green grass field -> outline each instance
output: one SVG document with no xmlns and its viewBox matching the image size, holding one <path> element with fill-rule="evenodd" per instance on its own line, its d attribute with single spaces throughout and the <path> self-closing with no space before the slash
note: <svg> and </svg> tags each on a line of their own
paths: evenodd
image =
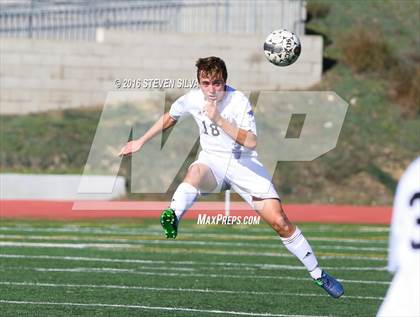
<svg viewBox="0 0 420 317">
<path fill-rule="evenodd" d="M 388 226 L 304 224 L 299 225 L 313 246 L 322 266 L 341 280 L 345 288 L 345 295 L 339 300 L 332 299 L 313 283 L 299 261 L 290 255 L 273 232 L 265 224 L 249 226 L 196 225 L 193 221 L 183 221 L 178 240 L 164 240 L 157 220 L 147 219 L 78 221 L 72 222 L 55 222 L 2 219 L 0 229 L 0 316 L 232 316 L 375 316 L 392 278 L 385 268 L 387 252 Z"/>
</svg>

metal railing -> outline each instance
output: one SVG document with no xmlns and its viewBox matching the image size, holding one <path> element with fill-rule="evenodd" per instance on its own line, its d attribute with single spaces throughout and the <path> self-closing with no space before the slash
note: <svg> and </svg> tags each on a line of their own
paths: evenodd
<svg viewBox="0 0 420 317">
<path fill-rule="evenodd" d="M 182 32 L 265 34 L 274 29 L 282 27 L 290 29 L 299 34 L 303 34 L 303 29 L 305 12 L 304 1 L 300 0 L 262 0 L 258 1 L 246 0 L 237 1 L 233 0 L 160 0 L 84 1 L 78 0 L 56 1 L 33 0 L 13 1 L 0 2 L 0 37 L 19 37 L 43 39 L 95 40 L 97 28 L 135 30 Z"/>
</svg>

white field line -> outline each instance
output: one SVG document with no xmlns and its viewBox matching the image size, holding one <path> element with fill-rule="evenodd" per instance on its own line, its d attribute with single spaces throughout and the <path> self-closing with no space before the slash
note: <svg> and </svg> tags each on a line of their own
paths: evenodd
<svg viewBox="0 0 420 317">
<path fill-rule="evenodd" d="M 388 241 L 386 237 L 385 239 L 374 237 L 371 239 L 360 239 L 350 238 L 330 237 L 308 237 L 307 239 L 310 241 L 321 241 L 339 243 L 351 243 L 372 244 L 382 244 L 387 245 Z"/>
<path fill-rule="evenodd" d="M 97 272 L 120 273 L 134 273 L 138 270 L 155 270 L 172 271 L 193 272 L 197 271 L 196 269 L 192 268 L 181 268 L 165 267 L 159 266 L 161 267 L 152 266 L 154 267 L 146 266 L 138 266 L 135 268 L 119 268 L 103 267 L 81 268 L 67 269 L 72 271 L 73 272 L 86 272 L 88 271 L 93 272 Z M 9 267 L 3 266 L 1 266 L 0 269 L 3 268 L 7 269 Z M 22 268 L 26 269 L 29 267 L 23 267 Z M 45 269 L 40 269 L 41 272 Z"/>
<path fill-rule="evenodd" d="M 361 232 L 381 232 L 388 233 L 390 232 L 390 228 L 389 226 L 377 227 L 363 226 L 359 226 L 356 231 Z M 350 231 L 354 231 L 352 230 L 350 229 Z"/>
<path fill-rule="evenodd" d="M 115 285 L 80 284 L 67 284 L 45 283 L 17 282 L 3 281 L 5 282 L 0 282 L 0 285 L 23 286 L 50 287 L 84 288 L 93 288 L 116 289 L 140 290 L 153 291 L 194 292 L 201 293 L 228 294 L 261 295 L 275 295 L 299 297 L 326 297 L 326 294 L 308 293 L 293 293 L 270 291 L 271 292 L 263 291 L 246 291 L 224 290 L 208 289 L 186 288 L 165 288 L 151 287 L 137 286 Z M 383 297 L 365 296 L 359 296 L 343 295 L 343 298 L 355 299 L 370 300 L 383 300 Z"/>
<path fill-rule="evenodd" d="M 50 232 L 73 233 L 102 234 L 117 235 L 132 235 L 143 236 L 147 235 L 154 236 L 158 236 L 162 237 L 163 235 L 160 228 L 151 230 L 149 229 L 120 229 L 122 228 L 114 229 L 78 228 L 80 227 L 72 228 L 44 228 L 10 227 L 0 227 L 0 231 L 11 231 L 34 232 Z M 181 228 L 179 231 L 179 235 L 186 237 L 201 238 L 228 239 L 257 240 L 278 240 L 278 237 L 274 236 L 272 232 L 267 231 L 267 235 L 253 235 L 245 232 L 243 234 L 209 233 L 201 230 L 185 230 Z M 387 238 L 380 238 L 374 237 L 371 239 L 365 239 L 333 237 L 315 237 L 307 236 L 308 240 L 313 241 L 341 242 L 346 243 L 358 243 L 387 244 Z"/>
<path fill-rule="evenodd" d="M 192 308 L 178 307 L 164 307 L 154 306 L 136 305 L 116 304 L 94 303 L 82 303 L 66 302 L 28 301 L 22 301 L 4 300 L 0 299 L 0 303 L 6 304 L 10 304 L 33 305 L 42 305 L 65 306 L 90 307 L 117 308 L 121 308 L 128 309 L 126 308 L 147 310 L 166 311 L 181 311 L 188 312 L 205 313 L 209 313 L 227 315 L 257 316 L 278 317 L 328 317 L 326 316 L 320 316 L 298 315 L 279 314 L 265 313 L 257 313 L 234 311 L 212 310 L 196 309 Z"/>
<path fill-rule="evenodd" d="M 108 258 L 86 257 L 64 256 L 36 255 L 1 254 L 0 253 L 0 258 L 37 259 L 52 260 L 75 261 L 102 262 L 111 263 L 151 264 L 155 265 L 158 264 L 175 265 L 198 265 L 202 268 L 204 267 L 224 270 L 229 269 L 254 269 L 277 270 L 281 269 L 298 270 L 307 270 L 302 266 L 262 263 L 250 263 L 248 264 L 240 262 L 217 262 L 183 261 L 146 260 L 138 259 L 124 259 Z M 383 266 L 379 267 L 375 266 L 374 267 L 370 266 L 356 267 L 351 266 L 347 267 L 337 266 L 331 266 L 329 267 L 323 267 L 324 269 L 346 271 L 387 271 L 387 267 Z"/>
<path fill-rule="evenodd" d="M 0 239 L 31 240 L 46 240 L 50 241 L 54 240 L 77 241 L 83 241 L 89 243 L 95 242 L 118 243 L 126 243 L 134 245 L 149 244 L 155 245 L 160 244 L 169 245 L 167 244 L 184 245 L 212 245 L 232 247 L 247 247 L 251 248 L 253 247 L 262 248 L 277 249 L 282 245 L 279 239 L 277 244 L 275 243 L 265 243 L 261 242 L 253 243 L 231 242 L 221 241 L 207 241 L 185 240 L 179 240 L 175 241 L 171 240 L 148 240 L 136 239 L 114 238 L 83 237 L 53 236 L 29 235 L 4 235 L 0 234 Z M 372 251 L 386 252 L 389 248 L 385 247 L 370 247 L 350 246 L 318 245 L 315 249 L 338 250 Z"/>
<path fill-rule="evenodd" d="M 310 241 L 319 241 L 330 242 L 351 243 L 357 243 L 366 244 L 364 243 L 371 244 L 380 244 L 387 245 L 388 243 L 388 237 L 384 238 L 385 239 L 381 238 L 373 237 L 370 239 L 361 239 L 347 238 L 327 237 L 308 237 L 307 239 Z"/>
<path fill-rule="evenodd" d="M 159 276 L 184 277 L 193 277 L 216 278 L 228 278 L 251 279 L 269 279 L 292 280 L 298 280 L 307 281 L 311 278 L 304 278 L 288 276 L 272 275 L 257 275 L 253 274 L 249 275 L 219 274 L 208 274 L 192 273 L 188 274 L 182 273 L 153 272 L 149 272 L 133 269 L 126 269 L 128 270 L 111 268 L 95 267 L 87 267 L 65 268 L 50 268 L 36 267 L 18 266 L 20 267 L 12 266 L 14 267 L 1 266 L 0 270 L 17 269 L 22 270 L 42 272 L 56 272 L 79 273 L 109 273 L 114 274 L 123 273 L 140 275 Z M 387 281 L 365 280 L 355 280 L 337 279 L 344 283 L 371 284 L 387 285 L 391 283 Z"/>
<path fill-rule="evenodd" d="M 59 248 L 82 249 L 90 248 L 109 249 L 128 249 L 132 248 L 136 249 L 140 249 L 142 245 L 122 244 L 124 243 L 119 244 L 111 243 L 48 243 L 26 242 L 11 242 L 1 241 L 0 246 L 7 247 L 26 247 L 49 248 Z"/>
<path fill-rule="evenodd" d="M 343 227 L 337 228 L 333 225 L 325 225 L 321 224 L 310 228 L 304 226 L 300 226 L 303 232 L 323 232 L 332 233 L 355 232 L 382 232 L 386 233 L 389 232 L 389 226 L 383 225 L 385 226 L 374 226 L 356 225 L 353 227 Z M 236 226 L 231 228 L 239 232 L 266 233 L 270 231 L 268 225 L 264 226 L 264 228 L 255 226 L 242 225 L 244 226 Z M 206 228 L 211 228 L 211 226 L 207 226 Z"/>
<path fill-rule="evenodd" d="M 342 234 L 343 232 L 368 233 L 389 233 L 389 226 L 378 227 L 362 226 L 358 226 L 353 228 L 349 227 L 339 228 L 335 228 L 330 225 L 320 225 L 315 228 L 308 228 L 299 226 L 303 232 L 330 233 L 338 233 Z M 270 228 L 267 226 L 263 228 L 255 226 L 247 226 L 239 226 L 231 228 L 238 233 L 271 233 Z M 212 227 L 209 226 L 205 229 Z"/>
<path fill-rule="evenodd" d="M 181 254 L 194 252 L 196 254 L 228 255 L 229 256 L 251 256 L 282 257 L 290 258 L 295 256 L 289 254 L 277 252 L 276 253 L 270 252 L 248 252 L 242 251 L 238 252 L 228 251 L 214 251 L 210 249 L 190 249 L 160 248 L 148 249 L 139 244 L 131 244 L 123 243 L 119 244 L 111 243 L 50 243 L 28 242 L 10 242 L 2 241 L 0 243 L 0 247 L 24 247 L 47 248 L 58 248 L 81 249 L 130 249 L 139 250 L 144 249 L 145 252 L 164 252 L 174 254 Z M 331 255 L 318 255 L 317 257 L 321 259 L 337 259 L 360 260 L 383 261 L 387 261 L 385 256 L 366 256 L 346 254 L 333 254 Z"/>
<path fill-rule="evenodd" d="M 116 226 L 107 226 L 106 228 L 100 227 L 102 228 L 94 227 L 66 226 L 58 228 L 44 228 L 21 225 L 16 226 L 0 226 L 0 231 L 35 231 L 58 232 L 76 232 L 99 233 L 109 233 L 122 232 L 127 233 L 140 234 L 144 231 L 160 231 L 161 229 L 159 225 L 150 225 L 141 229 L 137 228 L 124 228 Z M 336 228 L 330 225 L 321 225 L 311 228 L 304 228 L 303 231 L 310 232 L 323 232 L 332 233 L 355 232 L 380 232 L 389 233 L 389 226 L 368 226 L 344 227 Z M 228 230 L 236 231 L 239 233 L 249 234 L 250 232 L 255 233 L 270 233 L 271 229 L 267 226 L 262 227 L 244 226 L 230 226 Z M 195 233 L 197 227 L 208 229 L 208 233 L 218 233 L 211 229 L 216 226 L 193 225 L 195 226 L 183 229 L 183 232 L 190 233 Z"/>
</svg>

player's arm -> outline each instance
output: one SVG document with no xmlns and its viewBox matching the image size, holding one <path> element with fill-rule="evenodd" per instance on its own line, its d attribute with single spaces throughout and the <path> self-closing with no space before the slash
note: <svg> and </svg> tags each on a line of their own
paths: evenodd
<svg viewBox="0 0 420 317">
<path fill-rule="evenodd" d="M 252 150 L 256 148 L 257 142 L 257 136 L 253 133 L 244 129 L 238 127 L 232 123 L 220 116 L 220 117 L 216 122 L 217 125 L 223 129 L 223 131 L 233 138 L 236 142 L 245 147 Z"/>
<path fill-rule="evenodd" d="M 122 156 L 131 154 L 140 150 L 142 146 L 155 136 L 165 130 L 176 124 L 176 120 L 169 115 L 169 111 L 161 116 L 151 128 L 142 136 L 139 139 L 128 142 L 121 150 L 118 155 Z"/>
<path fill-rule="evenodd" d="M 245 147 L 252 150 L 256 147 L 257 143 L 257 136 L 251 131 L 246 130 L 238 127 L 233 123 L 227 120 L 221 116 L 217 109 L 216 102 L 206 102 L 204 109 L 208 117 L 215 123 L 222 128 L 224 132 L 234 139 L 236 142 Z"/>
</svg>

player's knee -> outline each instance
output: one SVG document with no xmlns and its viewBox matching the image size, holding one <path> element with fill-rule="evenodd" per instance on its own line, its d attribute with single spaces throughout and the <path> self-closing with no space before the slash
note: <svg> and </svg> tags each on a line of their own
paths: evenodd
<svg viewBox="0 0 420 317">
<path fill-rule="evenodd" d="M 186 177 L 185 176 L 184 182 L 191 184 L 193 186 L 197 187 L 200 183 L 201 178 L 201 174 L 199 166 L 195 165 L 193 165 L 189 167 Z"/>
<path fill-rule="evenodd" d="M 200 173 L 200 168 L 199 164 L 195 164 L 191 165 L 188 169 L 188 173 L 186 174 L 195 174 L 199 175 Z"/>
<path fill-rule="evenodd" d="M 276 232 L 281 236 L 289 236 L 293 233 L 294 229 L 294 227 L 287 218 L 284 218 L 280 216 L 281 217 L 278 217 L 273 221 L 271 225 Z"/>
</svg>

